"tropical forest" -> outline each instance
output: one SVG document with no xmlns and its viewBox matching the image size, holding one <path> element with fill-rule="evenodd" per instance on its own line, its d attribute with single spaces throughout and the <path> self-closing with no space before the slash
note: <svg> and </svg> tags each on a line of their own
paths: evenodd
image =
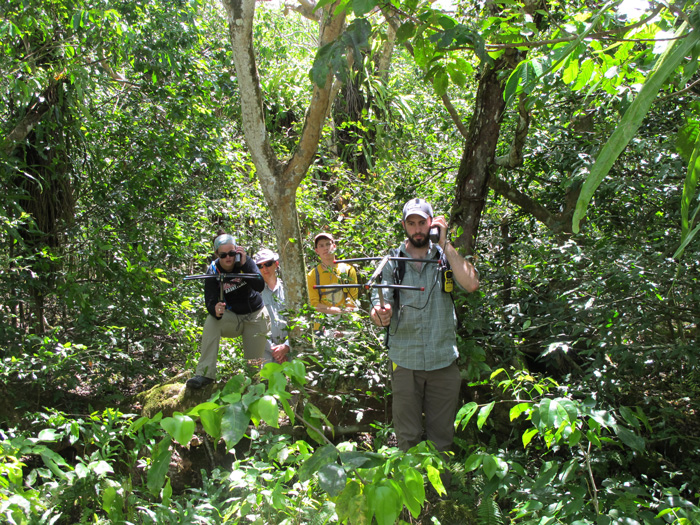
<svg viewBox="0 0 700 525">
<path fill-rule="evenodd" d="M 0 522 L 11 524 L 217 524 L 700 525 L 700 3 L 694 0 L 260 0 L 4 0 L 0 13 Z M 445 224 L 444 238 L 478 273 L 478 290 L 452 289 L 459 388 L 452 447 L 440 452 L 428 437 L 408 449 L 399 448 L 392 407 L 392 370 L 384 328 L 372 322 L 378 279 L 388 254 L 408 239 L 401 212 L 407 200 L 424 198 Z M 268 249 L 278 258 L 290 359 L 266 363 L 245 357 L 244 337 L 221 337 L 215 379 L 201 388 L 188 388 L 200 360 L 207 307 L 205 296 L 218 233 L 228 232 L 248 258 Z M 319 264 L 314 239 L 322 231 L 335 241 L 335 261 L 350 261 L 357 274 L 357 308 L 333 316 L 314 309 L 306 276 Z"/>
</svg>

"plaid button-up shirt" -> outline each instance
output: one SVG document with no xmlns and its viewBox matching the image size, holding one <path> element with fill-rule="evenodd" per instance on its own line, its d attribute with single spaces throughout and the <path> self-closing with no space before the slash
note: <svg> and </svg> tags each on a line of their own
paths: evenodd
<svg viewBox="0 0 700 525">
<path fill-rule="evenodd" d="M 430 371 L 448 367 L 458 356 L 456 341 L 456 313 L 451 295 L 442 291 L 438 264 L 405 262 L 405 273 L 401 284 L 413 286 L 424 287 L 424 291 L 400 290 L 400 305 L 395 305 L 393 289 L 374 289 L 372 294 L 373 304 L 379 304 L 379 293 L 383 293 L 385 301 L 392 304 L 393 313 L 389 329 L 388 354 L 392 362 L 406 369 Z M 394 284 L 394 269 L 399 262 L 391 259 L 385 266 L 382 273 L 382 284 Z M 426 259 L 435 259 L 437 252 L 437 245 L 431 244 Z M 405 251 L 405 244 L 400 246 L 400 256 L 411 257 Z"/>
</svg>

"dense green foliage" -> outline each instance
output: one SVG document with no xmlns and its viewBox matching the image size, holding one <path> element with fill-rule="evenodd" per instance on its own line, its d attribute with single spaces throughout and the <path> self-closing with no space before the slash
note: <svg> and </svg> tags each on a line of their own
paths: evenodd
<svg viewBox="0 0 700 525">
<path fill-rule="evenodd" d="M 661 97 L 646 95 L 646 111 L 632 104 L 663 51 L 645 43 L 680 28 L 671 11 L 622 40 L 592 37 L 628 20 L 612 6 L 498 4 L 498 10 L 464 3 L 451 18 L 407 2 L 397 38 L 413 47 L 395 49 L 391 76 L 383 82 L 368 73 L 387 33 L 371 2 L 351 2 L 356 19 L 342 44 L 316 56 L 317 24 L 273 9 L 259 9 L 254 34 L 265 100 L 266 124 L 277 153 L 285 157 L 294 148 L 310 98 L 309 80 L 330 56 L 340 78 L 356 77 L 370 104 L 346 128 L 363 131 L 353 146 L 367 158 L 370 171 L 358 174 L 338 154 L 333 129 L 326 130 L 315 161 L 298 191 L 298 208 L 308 265 L 315 261 L 310 240 L 319 229 L 336 233 L 341 257 L 379 256 L 403 238 L 398 215 L 406 199 L 423 195 L 441 215 L 453 209 L 455 176 L 464 145 L 438 95 L 449 94 L 457 111 L 467 120 L 483 65 L 500 57 L 512 42 L 568 40 L 530 48 L 503 71 L 508 101 L 498 156 L 508 153 L 518 118 L 515 100 L 526 95 L 532 118 L 521 167 L 493 171 L 550 210 L 566 211 L 566 200 L 588 181 L 603 147 L 632 107 L 638 128 L 601 177 L 577 235 L 557 234 L 499 193 L 491 193 L 482 217 L 475 263 L 480 272 L 481 290 L 455 296 L 460 318 L 460 365 L 466 381 L 454 456 L 446 462 L 426 443 L 403 455 L 392 444 L 383 333 L 368 323 L 366 296 L 359 312 L 339 321 L 347 338 L 309 342 L 298 336 L 299 360 L 256 373 L 241 359 L 237 341 L 223 342 L 219 372 L 224 387 L 179 412 L 141 414 L 136 394 L 193 369 L 204 312 L 201 287 L 181 278 L 201 271 L 210 258 L 212 235 L 223 226 L 251 253 L 275 244 L 270 218 L 240 129 L 236 83 L 220 5 L 203 1 L 129 3 L 12 0 L 5 6 L 0 24 L 0 109 L 2 128 L 0 299 L 0 394 L 0 514 L 10 523 L 393 523 L 679 523 L 699 523 L 700 249 L 697 241 L 698 107 L 693 87 L 673 97 L 696 78 L 697 58 L 691 43 L 660 83 Z M 11 140 L 16 127 L 36 113 L 40 118 L 27 133 Z M 443 470 L 453 472 L 450 492 L 441 500 Z M 355 69 L 336 58 L 355 45 Z M 295 312 L 308 327 L 312 313 Z"/>
</svg>

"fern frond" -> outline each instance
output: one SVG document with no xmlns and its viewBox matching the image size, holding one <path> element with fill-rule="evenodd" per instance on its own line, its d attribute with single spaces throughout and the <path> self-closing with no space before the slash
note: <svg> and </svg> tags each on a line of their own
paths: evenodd
<svg viewBox="0 0 700 525">
<path fill-rule="evenodd" d="M 493 497 L 489 497 L 482 500 L 478 508 L 477 513 L 478 525 L 504 525 L 501 509 Z"/>
</svg>

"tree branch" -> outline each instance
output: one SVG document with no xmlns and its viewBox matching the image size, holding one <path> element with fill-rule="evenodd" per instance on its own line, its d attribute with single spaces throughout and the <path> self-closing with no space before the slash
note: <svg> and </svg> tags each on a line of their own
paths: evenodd
<svg viewBox="0 0 700 525">
<path fill-rule="evenodd" d="M 517 189 L 512 187 L 496 175 L 492 173 L 489 178 L 488 185 L 494 191 L 536 218 L 556 233 L 572 233 L 571 221 L 566 218 L 571 214 L 567 208 L 562 214 L 554 214 L 530 197 Z"/>
<path fill-rule="evenodd" d="M 42 93 L 38 101 L 29 107 L 24 115 L 15 126 L 3 141 L 2 150 L 9 157 L 17 144 L 25 140 L 27 136 L 31 133 L 35 125 L 41 121 L 46 113 L 54 106 L 58 99 L 57 94 L 58 87 L 66 80 L 60 80 L 57 82 L 52 82 Z"/>
<path fill-rule="evenodd" d="M 314 11 L 316 7 L 316 3 L 308 0 L 297 0 L 299 4 L 292 4 L 285 2 L 285 15 L 287 10 L 291 10 L 303 16 L 308 19 L 313 21 L 320 22 L 321 18 L 321 11 Z"/>
<path fill-rule="evenodd" d="M 530 119 L 530 115 L 526 108 L 527 97 L 521 92 L 518 106 L 519 118 L 514 137 L 508 154 L 500 157 L 496 157 L 494 162 L 498 166 L 514 168 L 523 164 L 523 151 L 529 130 Z"/>
<path fill-rule="evenodd" d="M 283 170 L 283 178 L 289 179 L 292 184 L 298 185 L 305 175 L 316 153 L 324 123 L 332 98 L 333 88 L 332 73 L 328 73 L 323 89 L 314 83 L 312 98 L 308 108 L 304 125 L 296 151 Z M 337 15 L 333 14 L 337 7 L 338 1 L 324 8 L 322 13 L 320 48 L 338 38 L 342 32 L 345 24 L 345 11 Z"/>
</svg>

